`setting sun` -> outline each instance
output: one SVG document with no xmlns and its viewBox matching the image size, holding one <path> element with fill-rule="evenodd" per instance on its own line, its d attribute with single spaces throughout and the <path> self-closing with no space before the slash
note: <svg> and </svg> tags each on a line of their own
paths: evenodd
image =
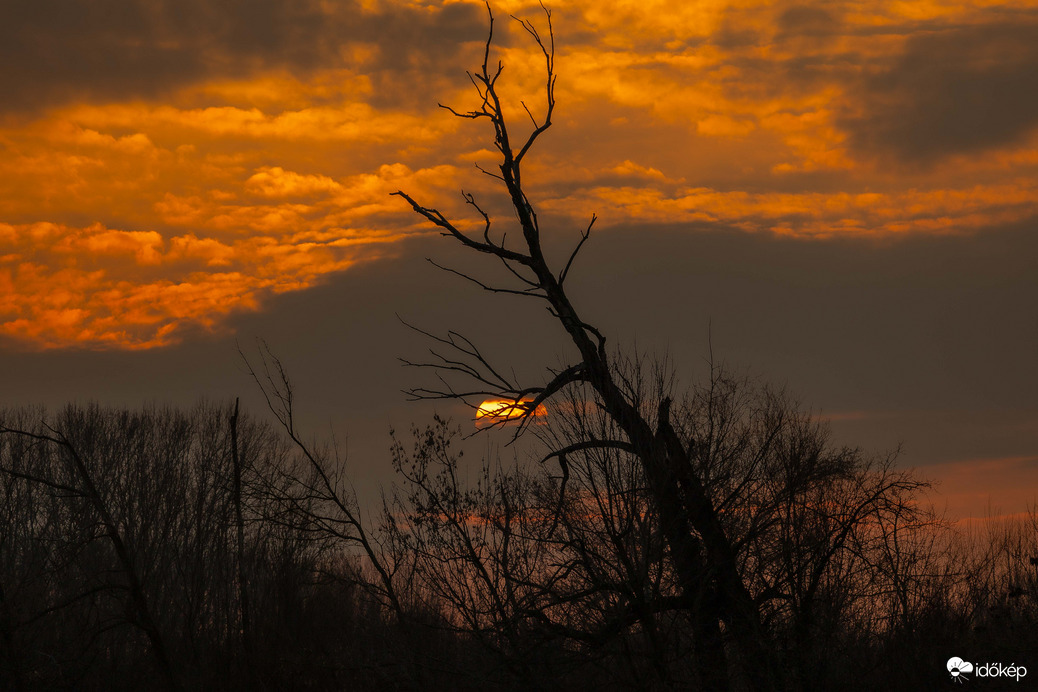
<svg viewBox="0 0 1038 692">
<path fill-rule="evenodd" d="M 520 401 L 504 399 L 486 399 L 479 407 L 476 412 L 476 424 L 499 424 L 522 418 L 527 415 L 529 406 L 532 402 L 533 398 L 527 397 Z M 547 412 L 544 405 L 538 405 L 531 415 L 535 417 L 545 416 Z"/>
</svg>

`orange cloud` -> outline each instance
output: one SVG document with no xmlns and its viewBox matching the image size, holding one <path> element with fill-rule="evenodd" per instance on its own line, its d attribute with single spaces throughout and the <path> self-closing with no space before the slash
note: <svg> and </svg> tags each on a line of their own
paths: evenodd
<svg viewBox="0 0 1038 692">
<path fill-rule="evenodd" d="M 230 244 L 193 235 L 176 236 L 166 242 L 159 233 L 115 231 L 98 225 L 78 229 L 48 223 L 22 226 L 0 225 L 0 333 L 49 349 L 73 345 L 89 348 L 147 348 L 175 343 L 191 328 L 218 329 L 221 320 L 232 313 L 257 309 L 265 296 L 311 287 L 326 276 L 379 254 L 371 239 L 340 238 L 326 242 L 294 242 L 283 237 L 253 236 Z"/>
<path fill-rule="evenodd" d="M 280 167 L 264 167 L 249 178 L 245 184 L 245 189 L 256 192 L 262 196 L 279 198 L 292 197 L 305 197 L 338 192 L 342 190 L 342 186 L 326 176 L 318 175 L 304 175 L 284 170 Z"/>
<path fill-rule="evenodd" d="M 494 185 L 471 165 L 494 166 L 486 122 L 460 121 L 437 107 L 437 100 L 464 111 L 478 103 L 462 72 L 482 60 L 483 10 L 478 2 L 422 6 L 397 1 L 369 7 L 323 3 L 305 9 L 279 1 L 269 17 L 236 17 L 234 4 L 216 2 L 201 37 L 123 17 L 86 16 L 79 36 L 63 36 L 40 17 L 25 25 L 14 51 L 48 50 L 50 73 L 5 76 L 12 98 L 0 127 L 0 280 L 4 289 L 0 332 L 42 349 L 69 346 L 140 348 L 173 343 L 191 326 L 215 330 L 236 310 L 262 309 L 266 295 L 306 288 L 411 232 L 430 232 L 390 192 L 400 188 L 450 214 L 463 212 L 458 187 L 485 195 Z M 525 180 L 535 204 L 565 218 L 598 214 L 603 223 L 704 223 L 820 239 L 841 236 L 891 237 L 911 233 L 971 233 L 1038 215 L 1038 96 L 1018 86 L 1038 65 L 1038 51 L 1024 38 L 1038 23 L 1030 1 L 944 0 L 917 2 L 712 0 L 690 4 L 604 0 L 555 8 L 558 107 L 554 126 L 528 161 Z M 504 71 L 500 82 L 517 138 L 531 127 L 521 100 L 536 114 L 543 105 L 543 58 L 508 13 L 525 16 L 544 27 L 536 5 L 509 1 L 495 7 Z M 151 57 L 152 74 L 135 64 L 105 82 L 80 69 L 83 42 L 112 21 Z M 259 24 L 275 41 L 269 46 L 237 45 L 220 32 L 234 21 Z M 119 62 L 120 46 L 97 45 L 97 59 Z M 315 33 L 292 31 L 316 18 Z"/>
</svg>

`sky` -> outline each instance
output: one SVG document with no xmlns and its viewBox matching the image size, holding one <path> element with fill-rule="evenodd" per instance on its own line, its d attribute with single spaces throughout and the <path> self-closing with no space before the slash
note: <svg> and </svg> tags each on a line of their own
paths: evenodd
<svg viewBox="0 0 1038 692">
<path fill-rule="evenodd" d="M 1022 511 L 1038 499 L 1038 63 L 1038 11 L 1032 0 L 813 2 L 601 0 L 552 4 L 557 76 L 555 121 L 526 164 L 525 185 L 545 221 L 545 245 L 562 262 L 593 213 L 600 220 L 569 281 L 574 300 L 615 345 L 668 355 L 686 382 L 703 376 L 709 356 L 784 387 L 832 424 L 835 440 L 882 452 L 901 446 L 901 463 L 939 482 L 940 500 L 953 516 Z M 465 70 L 478 69 L 487 32 L 487 8 L 479 3 L 304 0 L 42 0 L 5 7 L 0 33 L 0 308 L 0 405 L 97 401 L 119 405 L 241 397 L 259 414 L 262 404 L 237 355 L 263 338 L 284 361 L 315 434 L 332 430 L 347 440 L 354 473 L 373 482 L 388 478 L 388 430 L 428 420 L 431 407 L 407 403 L 400 390 L 423 383 L 424 374 L 399 365 L 428 347 L 399 317 L 431 331 L 462 330 L 536 382 L 570 355 L 561 329 L 541 310 L 490 295 L 428 265 L 426 257 L 493 279 L 496 270 L 435 233 L 393 191 L 402 190 L 475 229 L 458 190 L 471 191 L 506 227 L 511 218 L 493 181 L 475 168 L 495 165 L 488 126 L 452 117 L 439 103 L 466 110 L 478 104 Z M 510 14 L 547 28 L 540 6 L 526 2 L 492 3 L 507 116 L 518 133 L 529 127 L 522 101 L 538 114 L 544 106 L 544 59 Z M 442 403 L 437 409 L 471 426 L 464 408 Z"/>
</svg>

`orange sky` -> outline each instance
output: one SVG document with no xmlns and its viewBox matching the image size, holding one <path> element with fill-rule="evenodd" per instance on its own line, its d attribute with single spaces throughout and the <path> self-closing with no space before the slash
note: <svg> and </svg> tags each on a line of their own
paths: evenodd
<svg viewBox="0 0 1038 692">
<path fill-rule="evenodd" d="M 220 331 L 232 314 L 261 309 L 274 294 L 306 289 L 365 260 L 391 255 L 404 235 L 428 232 L 390 191 L 403 188 L 422 200 L 457 200 L 457 187 L 488 190 L 472 163 L 492 163 L 484 134 L 437 108 L 437 100 L 463 108 L 473 100 L 462 70 L 476 66 L 486 26 L 485 9 L 473 3 L 260 0 L 242 10 L 236 2 L 49 2 L 20 7 L 0 31 L 4 98 L 0 120 L 0 330 L 22 349 L 142 349 L 178 343 L 195 329 Z M 701 222 L 746 230 L 818 238 L 983 233 L 990 227 L 1032 218 L 1038 210 L 1038 11 L 1031 0 L 999 2 L 665 2 L 597 1 L 553 6 L 558 52 L 558 121 L 526 175 L 541 209 L 577 224 L 595 211 L 604 224 Z M 499 21 L 507 94 L 539 102 L 542 64 L 515 26 Z M 511 13 L 538 18 L 535 4 L 495 3 L 499 20 Z"/>
<path fill-rule="evenodd" d="M 1038 10 L 1033 1 L 598 0 L 553 3 L 558 81 L 555 123 L 526 162 L 525 184 L 542 217 L 548 254 L 566 251 L 595 212 L 599 221 L 567 285 L 583 311 L 618 346 L 670 353 L 682 376 L 702 376 L 708 343 L 721 360 L 790 387 L 832 422 L 837 440 L 883 453 L 904 443 L 902 462 L 937 480 L 954 516 L 1020 511 L 1038 499 L 1038 56 Z M 475 165 L 494 165 L 488 130 L 437 107 L 438 101 L 465 110 L 476 103 L 464 70 L 478 67 L 487 30 L 486 8 L 475 2 L 296 0 L 38 0 L 6 9 L 0 32 L 0 285 L 0 406 L 91 399 L 124 404 L 249 396 L 234 342 L 262 336 L 284 360 L 310 407 L 349 433 L 360 480 L 386 480 L 385 430 L 422 417 L 398 393 L 417 383 L 394 359 L 423 350 L 394 314 L 431 330 L 463 329 L 534 383 L 566 359 L 564 337 L 548 319 L 429 271 L 427 255 L 466 270 L 472 267 L 389 192 L 401 189 L 451 215 L 462 209 L 459 187 L 474 192 L 504 228 L 512 214 Z M 543 98 L 543 61 L 509 13 L 544 23 L 540 6 L 529 2 L 495 2 L 496 46 L 514 129 L 528 125 L 521 98 L 537 113 Z"/>
</svg>

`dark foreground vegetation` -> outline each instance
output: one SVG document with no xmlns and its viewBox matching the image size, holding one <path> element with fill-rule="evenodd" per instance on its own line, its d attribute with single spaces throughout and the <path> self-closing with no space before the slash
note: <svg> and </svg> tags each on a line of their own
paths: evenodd
<svg viewBox="0 0 1038 692">
<path fill-rule="evenodd" d="M 443 420 L 394 443 L 393 459 L 400 481 L 379 507 L 363 512 L 351 492 L 346 468 L 333 452 L 295 444 L 283 432 L 224 407 L 201 405 L 192 410 L 71 407 L 51 417 L 38 410 L 6 411 L 0 441 L 0 688 L 7 690 L 269 689 L 700 689 L 702 685 L 693 617 L 711 604 L 685 602 L 643 472 L 626 451 L 597 447 L 569 452 L 563 474 L 555 464 L 503 465 L 492 459 L 465 461 L 456 451 L 459 432 Z M 1038 584 L 1036 574 L 1038 515 L 988 521 L 971 529 L 942 523 L 927 508 L 924 486 L 889 460 L 829 445 L 826 429 L 777 392 L 717 373 L 674 408 L 681 435 L 700 444 L 700 470 L 735 548 L 738 569 L 760 613 L 764 639 L 781 663 L 773 687 L 794 690 L 930 689 L 950 683 L 944 664 L 953 655 L 1025 665 L 1038 647 Z M 572 400 L 568 409 L 534 430 L 554 448 L 616 432 L 606 416 Z M 721 630 L 730 688 L 745 689 L 756 661 L 740 659 L 729 634 Z M 661 383 L 633 377 L 645 401 L 656 399 Z M 710 599 L 710 580 L 703 576 L 701 599 Z"/>
<path fill-rule="evenodd" d="M 294 423 L 292 389 L 277 359 L 263 352 L 251 366 L 278 425 L 258 423 L 231 407 L 132 411 L 71 407 L 56 415 L 9 409 L 0 420 L 0 689 L 148 690 L 595 690 L 932 690 L 955 683 L 948 660 L 1030 666 L 1029 679 L 971 679 L 985 689 L 1024 689 L 1038 677 L 1038 515 L 992 520 L 973 528 L 947 525 L 929 507 L 926 484 L 887 458 L 831 444 L 826 427 L 782 393 L 712 366 L 699 386 L 677 389 L 667 368 L 607 347 L 605 332 L 590 323 L 571 300 L 565 284 L 594 223 L 593 217 L 565 261 L 554 261 L 542 247 L 540 220 L 522 184 L 522 163 L 552 122 L 555 83 L 553 35 L 523 21 L 546 66 L 543 111 L 515 110 L 531 122 L 527 136 L 513 141 L 496 85 L 504 69 L 490 60 L 492 32 L 479 70 L 470 75 L 479 97 L 475 109 L 454 115 L 491 125 L 500 164 L 492 173 L 515 217 L 508 233 L 497 230 L 473 194 L 464 195 L 478 231 L 398 191 L 412 209 L 462 248 L 490 259 L 496 280 L 447 269 L 489 291 L 543 305 L 569 340 L 568 364 L 529 384 L 457 332 L 422 332 L 432 345 L 427 361 L 409 363 L 435 375 L 413 398 L 510 402 L 494 424 L 541 441 L 536 456 L 507 465 L 493 457 L 463 462 L 457 428 L 440 419 L 391 445 L 398 481 L 377 506 L 360 507 L 345 459 L 301 437 Z"/>
</svg>

